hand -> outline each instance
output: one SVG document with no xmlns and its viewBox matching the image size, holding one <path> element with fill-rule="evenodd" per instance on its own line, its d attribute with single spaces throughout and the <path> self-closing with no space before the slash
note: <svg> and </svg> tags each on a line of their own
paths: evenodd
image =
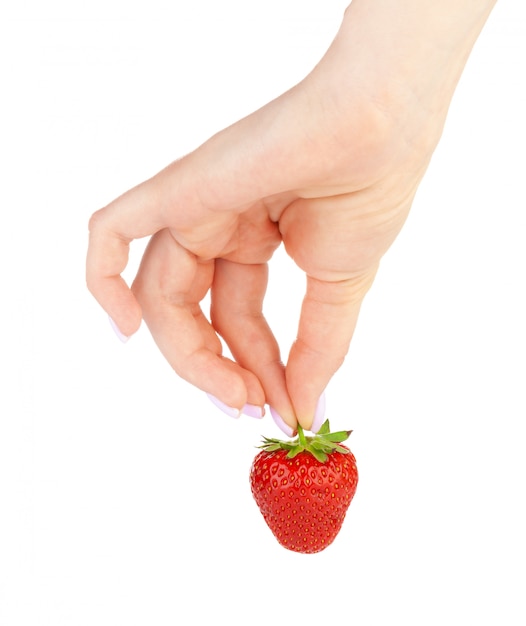
<svg viewBox="0 0 526 626">
<path fill-rule="evenodd" d="M 320 64 L 301 83 L 261 109 L 211 138 L 205 144 L 91 216 L 87 269 L 88 287 L 125 336 L 135 333 L 143 317 L 166 360 L 181 377 L 220 400 L 232 412 L 262 413 L 263 404 L 269 404 L 276 420 L 292 433 L 298 420 L 305 429 L 317 430 L 322 416 L 316 408 L 322 392 L 347 353 L 363 298 L 373 281 L 381 258 L 399 233 L 441 133 L 448 106 L 465 61 L 493 2 L 466 3 L 460 8 L 449 0 L 439 7 L 411 6 L 413 20 L 401 21 L 397 9 L 412 2 L 401 0 L 389 15 L 389 3 L 355 0 L 347 12 L 340 32 Z M 261 312 L 267 281 L 267 262 L 281 242 L 308 279 L 296 338 L 285 368 L 275 339 Z M 127 263 L 128 247 L 132 239 L 152 235 L 131 291 L 120 276 Z M 204 316 L 198 303 L 211 290 L 211 324 Z M 224 338 L 235 360 L 223 358 L 218 334 Z M 446 20 L 434 20 L 425 13 L 445 11 Z"/>
</svg>

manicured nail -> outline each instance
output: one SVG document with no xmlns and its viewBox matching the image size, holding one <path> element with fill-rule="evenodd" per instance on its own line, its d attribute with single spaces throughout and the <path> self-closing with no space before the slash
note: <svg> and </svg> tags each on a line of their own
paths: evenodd
<svg viewBox="0 0 526 626">
<path fill-rule="evenodd" d="M 287 424 L 286 424 L 282 418 L 277 412 L 276 410 L 269 406 L 271 415 L 275 423 L 282 432 L 289 437 L 293 437 L 295 435 L 295 431 Z"/>
<path fill-rule="evenodd" d="M 313 422 L 310 429 L 312 433 L 317 433 L 320 429 L 324 422 L 324 420 L 326 405 L 325 393 L 322 393 L 318 401 L 315 411 Z"/>
<path fill-rule="evenodd" d="M 208 397 L 213 404 L 228 416 L 236 419 L 240 417 L 241 411 L 238 409 L 227 405 L 211 394 L 206 393 Z"/>
<path fill-rule="evenodd" d="M 129 336 L 124 335 L 120 330 L 112 318 L 108 316 L 109 321 L 112 328 L 117 336 L 120 340 L 121 342 L 125 343 L 129 340 Z"/>
<path fill-rule="evenodd" d="M 260 419 L 264 417 L 265 412 L 263 407 L 251 404 L 245 404 L 240 412 L 246 415 L 258 419 Z"/>
</svg>

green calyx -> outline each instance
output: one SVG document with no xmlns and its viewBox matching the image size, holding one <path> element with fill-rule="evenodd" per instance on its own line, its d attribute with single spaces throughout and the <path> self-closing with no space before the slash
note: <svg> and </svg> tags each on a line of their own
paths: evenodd
<svg viewBox="0 0 526 626">
<path fill-rule="evenodd" d="M 285 441 L 264 437 L 263 444 L 258 447 L 268 452 L 283 450 L 288 451 L 287 458 L 293 458 L 302 452 L 308 452 L 314 456 L 317 460 L 323 463 L 327 461 L 331 453 L 338 452 L 345 454 L 349 453 L 348 448 L 338 445 L 349 437 L 352 431 L 340 431 L 332 433 L 330 431 L 329 421 L 327 419 L 318 432 L 318 433 L 312 436 L 306 436 L 300 424 L 297 427 L 298 436 L 290 441 Z"/>
</svg>

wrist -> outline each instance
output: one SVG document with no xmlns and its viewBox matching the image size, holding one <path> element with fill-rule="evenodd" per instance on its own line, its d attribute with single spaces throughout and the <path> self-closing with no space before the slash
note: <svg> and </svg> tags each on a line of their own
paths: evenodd
<svg viewBox="0 0 526 626">
<path fill-rule="evenodd" d="M 447 108 L 471 50 L 497 0 L 396 0 L 355 0 L 347 9 L 335 44 L 351 63 L 350 78 L 355 78 L 355 67 L 359 74 L 358 78 L 367 79 L 365 85 L 371 90 L 374 98 L 381 102 L 385 99 L 391 104 L 393 95 L 402 99 L 413 98 L 433 110 Z"/>
<path fill-rule="evenodd" d="M 369 111 L 367 118 L 372 120 L 372 124 L 387 134 L 416 146 L 419 151 L 432 152 L 438 142 L 452 97 L 473 46 L 497 0 L 358 0 L 354 0 L 346 12 L 339 32 L 323 59 L 307 79 L 308 83 L 314 84 L 316 92 L 326 95 L 324 106 L 329 106 L 352 128 L 354 118 L 363 120 L 363 111 Z"/>
</svg>

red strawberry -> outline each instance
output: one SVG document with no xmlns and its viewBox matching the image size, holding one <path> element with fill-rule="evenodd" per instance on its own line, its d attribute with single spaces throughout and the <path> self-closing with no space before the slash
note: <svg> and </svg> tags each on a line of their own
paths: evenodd
<svg viewBox="0 0 526 626">
<path fill-rule="evenodd" d="M 357 486 L 358 475 L 355 457 L 346 446 L 340 444 L 349 437 L 351 431 L 331 432 L 327 420 L 317 435 L 307 437 L 298 424 L 298 438 L 288 442 L 265 438 L 262 448 L 253 461 L 250 477 L 252 493 L 267 524 L 281 545 L 290 550 L 303 553 L 315 553 L 324 549 L 333 542 L 341 527 Z"/>
</svg>

